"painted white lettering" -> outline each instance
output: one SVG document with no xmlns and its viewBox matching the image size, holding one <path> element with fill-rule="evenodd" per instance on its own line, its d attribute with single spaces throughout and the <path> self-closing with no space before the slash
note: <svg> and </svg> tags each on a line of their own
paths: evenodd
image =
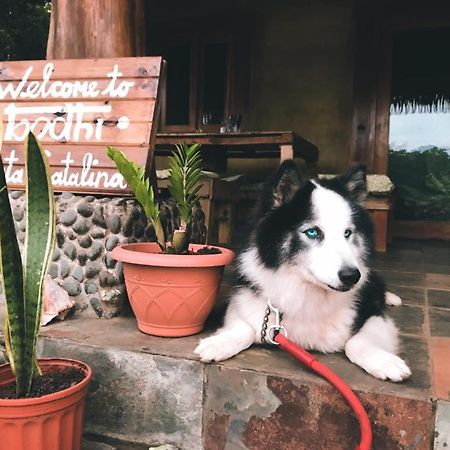
<svg viewBox="0 0 450 450">
<path fill-rule="evenodd" d="M 94 185 L 92 178 L 92 172 L 90 175 L 91 168 L 93 165 L 93 157 L 92 153 L 88 152 L 84 155 L 82 163 L 83 164 L 80 181 L 80 185 L 86 187 L 86 186 L 93 187 Z"/>
<path fill-rule="evenodd" d="M 130 89 L 130 88 L 134 86 L 134 82 L 128 81 L 122 81 L 119 85 L 116 90 L 116 96 L 123 98 L 127 96 Z"/>
<path fill-rule="evenodd" d="M 37 119 L 31 124 L 30 129 L 36 136 L 39 140 L 43 140 L 43 139 L 48 132 L 51 126 L 52 126 L 52 120 L 46 117 L 41 117 Z M 41 131 L 36 130 L 40 122 L 45 122 L 40 130 Z"/>
<path fill-rule="evenodd" d="M 23 76 L 22 79 L 15 89 L 13 83 L 8 83 L 3 89 L 0 85 L 0 98 L 1 100 L 5 99 L 8 94 L 12 99 L 16 100 L 23 89 L 27 81 L 29 76 L 33 70 L 33 66 L 30 66 L 26 71 Z"/>
<path fill-rule="evenodd" d="M 30 130 L 30 123 L 24 119 L 19 122 L 8 121 L 5 132 L 4 139 L 7 141 L 23 141 L 28 134 Z M 21 129 L 21 134 L 16 134 L 19 133 Z"/>
<path fill-rule="evenodd" d="M 52 184 L 58 187 L 86 187 L 100 189 L 106 189 L 110 188 L 117 189 L 126 189 L 127 185 L 122 176 L 117 172 L 110 175 L 108 172 L 95 170 L 99 163 L 99 160 L 95 158 L 91 152 L 87 152 L 83 155 L 81 171 L 77 165 L 73 166 L 76 163 L 73 158 L 71 152 L 67 152 L 65 156 L 60 161 L 64 169 L 55 171 L 51 176 Z M 5 164 L 5 174 L 7 183 L 16 184 L 23 184 L 23 180 L 24 172 L 23 168 L 16 168 L 15 164 L 20 162 L 16 154 L 16 150 L 12 149 L 9 155 L 5 156 L 4 160 Z M 50 157 L 52 152 L 45 150 L 46 154 Z"/>
<path fill-rule="evenodd" d="M 114 173 L 111 177 L 109 181 L 109 186 L 113 188 L 117 188 L 126 189 L 127 185 L 124 180 L 124 179 L 120 173 Z"/>
<path fill-rule="evenodd" d="M 7 178 L 7 183 L 19 184 L 23 184 L 24 169 L 17 169 L 15 170 L 14 170 L 9 180 Z"/>
<path fill-rule="evenodd" d="M 123 74 L 119 69 L 118 64 L 114 65 L 112 71 L 106 75 L 110 80 L 107 85 L 103 90 L 99 89 L 98 82 L 94 80 L 72 81 L 50 80 L 55 69 L 53 63 L 47 63 L 42 70 L 42 81 L 35 81 L 27 82 L 33 70 L 33 66 L 29 66 L 24 73 L 19 83 L 9 82 L 3 87 L 0 86 L 0 101 L 10 97 L 14 101 L 19 98 L 23 99 L 50 98 L 95 98 L 100 95 L 107 96 L 114 98 L 118 97 L 122 98 L 127 96 L 131 88 L 135 85 L 134 81 L 120 80 Z"/>
<path fill-rule="evenodd" d="M 16 153 L 15 149 L 12 149 L 9 156 L 4 158 L 4 161 L 7 165 L 5 173 L 5 177 L 7 181 L 12 177 L 14 163 L 20 160 L 16 157 Z"/>
<path fill-rule="evenodd" d="M 69 186 L 79 186 L 78 179 L 79 174 L 75 172 L 70 174 L 66 185 Z"/>
<path fill-rule="evenodd" d="M 102 129 L 104 121 L 104 119 L 102 118 L 98 118 L 96 119 L 95 130 L 95 138 L 96 140 L 100 140 L 102 135 Z"/>
<path fill-rule="evenodd" d="M 108 95 L 112 97 L 120 97 L 122 98 L 127 96 L 129 91 L 131 87 L 133 87 L 135 83 L 131 81 L 122 80 L 117 87 L 115 86 L 116 82 L 119 77 L 123 76 L 123 73 L 119 71 L 118 65 L 116 63 L 113 67 L 113 71 L 107 74 L 107 77 L 112 79 L 107 86 L 102 92 L 102 95 Z"/>
<path fill-rule="evenodd" d="M 70 164 L 74 162 L 73 158 L 72 160 L 71 157 L 71 152 L 67 152 L 66 157 L 65 159 L 61 160 L 61 163 L 65 165 L 62 176 L 61 185 L 65 186 L 69 186 L 69 184 L 67 184 L 68 177 L 68 173 L 70 168 Z"/>
<path fill-rule="evenodd" d="M 112 72 L 107 73 L 107 77 L 111 79 L 109 83 L 106 88 L 102 91 L 102 95 L 104 96 L 108 96 L 115 97 L 115 93 L 114 95 L 115 89 L 115 82 L 118 80 L 116 79 L 124 74 L 120 72 L 119 73 L 118 64 L 114 64 Z"/>
<path fill-rule="evenodd" d="M 51 175 L 51 179 L 53 186 L 63 186 L 63 173 L 60 171 L 56 171 Z"/>
<path fill-rule="evenodd" d="M 96 140 L 102 140 L 103 119 L 97 119 L 96 123 L 90 119 L 85 119 L 85 114 L 110 113 L 112 108 L 111 104 L 103 105 L 85 105 L 80 102 L 75 103 L 65 103 L 64 105 L 48 106 L 18 106 L 14 103 L 9 104 L 5 109 L 7 123 L 5 131 L 5 140 L 14 141 L 23 141 L 30 130 L 34 131 L 39 124 L 45 123 L 39 133 L 39 138 L 42 139 L 48 136 L 52 139 L 78 142 L 82 138 L 86 140 L 93 138 Z M 42 115 L 31 121 L 26 119 L 18 120 L 20 116 Z M 55 115 L 56 117 L 51 119 L 44 115 Z M 125 122 L 130 120 L 125 116 Z M 60 115 L 65 112 L 64 116 Z"/>
<path fill-rule="evenodd" d="M 35 98 L 36 93 L 37 94 L 40 85 L 38 81 L 31 81 L 28 85 L 26 91 L 26 96 L 29 98 Z M 20 95 L 23 96 L 23 93 Z"/>
<path fill-rule="evenodd" d="M 51 75 L 54 69 L 54 65 L 51 63 L 49 63 L 44 67 L 43 72 L 43 80 L 40 87 L 39 91 L 40 97 L 45 98 L 51 95 L 50 92 L 45 90 L 48 83 L 51 77 Z"/>
</svg>

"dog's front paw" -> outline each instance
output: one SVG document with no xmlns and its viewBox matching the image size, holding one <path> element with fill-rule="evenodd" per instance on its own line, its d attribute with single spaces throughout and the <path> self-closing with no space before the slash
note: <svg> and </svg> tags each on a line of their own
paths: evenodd
<svg viewBox="0 0 450 450">
<path fill-rule="evenodd" d="M 384 351 L 379 351 L 371 356 L 370 361 L 368 361 L 364 368 L 370 374 L 382 380 L 390 380 L 394 382 L 399 382 L 405 380 L 411 376 L 411 371 L 404 360 L 394 354 Z"/>
<path fill-rule="evenodd" d="M 200 342 L 194 351 L 195 354 L 199 355 L 200 359 L 205 362 L 216 361 L 222 361 L 231 357 L 240 352 L 240 350 L 235 351 L 233 347 L 230 343 L 228 339 L 224 339 L 224 337 L 219 334 L 201 340 Z"/>
<path fill-rule="evenodd" d="M 385 295 L 385 303 L 388 305 L 394 306 L 398 306 L 402 304 L 402 299 L 397 295 L 391 292 L 386 292 Z"/>
<path fill-rule="evenodd" d="M 238 332 L 220 332 L 210 337 L 201 340 L 194 353 L 200 356 L 200 359 L 205 362 L 214 361 L 222 361 L 236 355 L 237 354 L 246 349 L 253 343 L 255 334 L 251 328 L 242 327 Z"/>
</svg>

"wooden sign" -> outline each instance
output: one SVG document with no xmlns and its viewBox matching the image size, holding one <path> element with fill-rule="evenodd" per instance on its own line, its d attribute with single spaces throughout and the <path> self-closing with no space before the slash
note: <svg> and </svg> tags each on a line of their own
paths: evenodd
<svg viewBox="0 0 450 450">
<path fill-rule="evenodd" d="M 52 171 L 52 181 L 55 191 L 66 191 L 109 194 L 130 192 L 122 177 L 117 171 L 114 164 L 106 155 L 106 146 L 111 145 L 116 146 L 139 165 L 144 165 L 149 169 L 152 162 L 154 143 L 156 133 L 157 101 L 163 62 L 160 57 L 131 57 L 133 58 L 88 59 L 0 62 L 0 116 L 3 122 L 3 144 L 1 152 L 9 188 L 20 189 L 24 188 L 23 141 L 30 130 L 37 136 L 47 153 Z"/>
</svg>

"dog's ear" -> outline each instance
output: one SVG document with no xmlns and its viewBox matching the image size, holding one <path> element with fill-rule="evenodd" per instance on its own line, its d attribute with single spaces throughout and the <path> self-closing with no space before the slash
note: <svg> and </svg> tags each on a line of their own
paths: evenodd
<svg viewBox="0 0 450 450">
<path fill-rule="evenodd" d="M 353 200 L 361 204 L 366 199 L 367 193 L 366 168 L 365 164 L 357 164 L 352 166 L 348 171 L 339 177 L 339 181 L 343 184 Z"/>
<path fill-rule="evenodd" d="M 296 192 L 300 189 L 304 182 L 303 178 L 294 162 L 291 160 L 286 160 L 281 165 L 273 176 L 268 181 L 265 185 L 264 188 L 259 205 L 259 212 L 264 213 L 269 210 L 280 206 L 291 201 Z"/>
<path fill-rule="evenodd" d="M 293 160 L 286 160 L 281 165 L 275 174 L 274 181 L 272 188 L 273 202 L 275 207 L 277 207 L 292 200 L 293 197 L 303 184 L 303 180 L 299 171 Z"/>
</svg>

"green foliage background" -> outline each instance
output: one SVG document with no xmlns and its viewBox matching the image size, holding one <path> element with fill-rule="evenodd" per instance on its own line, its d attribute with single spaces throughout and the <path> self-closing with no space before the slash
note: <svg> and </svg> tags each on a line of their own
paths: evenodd
<svg viewBox="0 0 450 450">
<path fill-rule="evenodd" d="M 395 204 L 395 214 L 397 219 L 406 220 L 426 220 L 445 221 L 450 220 L 450 155 L 445 149 L 434 148 L 424 151 L 416 151 L 408 152 L 404 150 L 397 151 L 389 150 L 389 157 L 388 174 L 396 187 Z"/>
<path fill-rule="evenodd" d="M 16 60 L 39 59 L 45 59 L 46 47 L 49 26 L 51 2 L 42 0 L 0 0 L 0 60 Z"/>
</svg>

